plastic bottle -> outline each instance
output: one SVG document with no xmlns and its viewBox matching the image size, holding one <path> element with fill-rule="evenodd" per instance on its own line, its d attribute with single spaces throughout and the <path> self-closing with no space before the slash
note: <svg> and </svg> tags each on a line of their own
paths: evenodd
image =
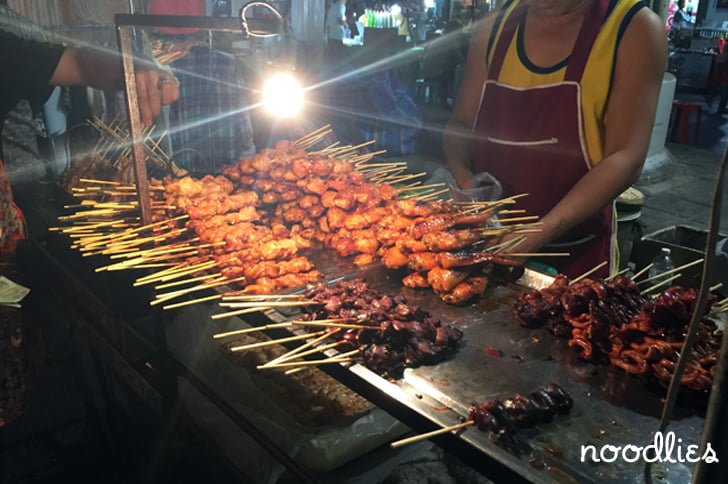
<svg viewBox="0 0 728 484">
<path fill-rule="evenodd" d="M 663 277 L 657 277 L 665 272 L 675 268 L 675 264 L 671 257 L 671 251 L 669 248 L 663 247 L 658 255 L 654 258 L 652 262 L 654 265 L 649 271 L 649 278 L 655 277 L 655 278 L 651 283 L 656 284 L 672 276 L 672 274 L 669 274 Z"/>
</svg>

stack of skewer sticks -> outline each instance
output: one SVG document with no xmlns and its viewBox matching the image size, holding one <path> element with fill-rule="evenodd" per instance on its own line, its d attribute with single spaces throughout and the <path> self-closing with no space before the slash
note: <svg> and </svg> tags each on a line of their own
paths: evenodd
<svg viewBox="0 0 728 484">
<path fill-rule="evenodd" d="M 318 359 L 302 359 L 317 354 L 324 354 L 348 343 L 342 339 L 331 342 L 325 342 L 340 335 L 340 330 L 356 329 L 367 330 L 365 329 L 377 330 L 377 326 L 358 324 L 353 324 L 350 319 L 335 318 L 316 320 L 296 320 L 280 323 L 275 323 L 214 334 L 213 338 L 217 340 L 233 337 L 238 337 L 267 330 L 284 329 L 293 330 L 297 328 L 309 328 L 317 331 L 258 342 L 230 347 L 230 352 L 238 352 L 261 348 L 269 346 L 308 340 L 307 342 L 268 362 L 257 367 L 260 370 L 271 370 L 282 369 L 287 374 L 299 371 L 305 367 L 339 363 L 352 363 L 362 350 L 356 349 Z"/>
<path fill-rule="evenodd" d="M 225 245 L 225 242 L 203 243 L 186 225 L 187 214 L 161 220 L 142 227 L 139 217 L 136 186 L 117 182 L 91 179 L 80 179 L 81 185 L 74 189 L 74 196 L 80 199 L 80 204 L 67 206 L 78 211 L 61 219 L 70 226 L 52 229 L 68 235 L 72 240 L 72 247 L 86 257 L 98 255 L 109 256 L 110 262 L 97 268 L 97 272 L 145 269 L 153 269 L 158 271 L 135 280 L 134 286 L 154 285 L 156 291 L 173 288 L 159 293 L 151 304 L 173 309 L 201 302 L 220 300 L 241 293 L 228 286 L 247 282 L 243 277 L 224 278 L 212 255 L 206 250 Z M 361 155 L 359 151 L 374 143 L 372 141 L 354 146 L 335 144 L 310 154 L 333 156 L 350 162 L 371 182 L 393 185 L 400 198 L 427 202 L 442 198 L 447 189 L 442 183 L 424 184 L 419 179 L 426 177 L 426 173 L 407 173 L 407 163 L 369 163 L 381 151 Z M 523 210 L 505 210 L 525 193 L 497 201 L 456 203 L 462 212 L 499 211 L 498 225 L 481 229 L 483 238 L 513 234 L 518 235 L 541 230 L 535 217 L 522 216 Z M 156 195 L 163 195 L 165 188 L 159 184 L 150 186 L 153 208 L 160 217 L 165 217 L 176 209 Z M 317 145 L 332 132 L 330 126 L 325 126 L 294 142 L 300 149 L 308 149 Z M 501 254 L 516 257 L 527 257 L 533 254 L 518 253 L 506 254 L 507 250 L 513 251 L 521 237 L 497 248 Z M 236 306 L 227 306 L 236 314 L 252 313 L 258 308 L 238 302 Z M 179 302 L 173 301 L 201 291 L 217 291 L 196 299 Z"/>
</svg>

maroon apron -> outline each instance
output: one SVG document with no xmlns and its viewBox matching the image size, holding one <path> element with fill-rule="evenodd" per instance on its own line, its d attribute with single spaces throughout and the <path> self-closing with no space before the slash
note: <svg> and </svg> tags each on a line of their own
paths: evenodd
<svg viewBox="0 0 728 484">
<path fill-rule="evenodd" d="M 526 193 L 530 195 L 519 200 L 519 207 L 527 210 L 531 215 L 545 216 L 591 168 L 584 139 L 581 108 L 580 83 L 593 45 L 605 18 L 609 0 L 594 0 L 594 4 L 585 17 L 573 51 L 569 57 L 564 81 L 556 84 L 521 88 L 499 83 L 498 78 L 507 52 L 517 28 L 527 13 L 527 4 L 523 0 L 508 17 L 494 51 L 477 118 L 473 128 L 475 134 L 473 167 L 476 172 L 487 171 L 501 182 L 505 196 Z M 571 277 L 579 275 L 610 258 L 612 234 L 612 205 L 610 204 L 547 247 L 551 251 L 557 250 L 572 253 L 568 258 L 539 259 Z M 608 267 L 604 267 L 596 276 L 608 275 Z"/>
</svg>

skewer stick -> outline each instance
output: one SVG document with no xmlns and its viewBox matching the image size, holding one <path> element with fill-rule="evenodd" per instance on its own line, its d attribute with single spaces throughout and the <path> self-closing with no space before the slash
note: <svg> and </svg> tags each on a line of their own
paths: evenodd
<svg viewBox="0 0 728 484">
<path fill-rule="evenodd" d="M 723 287 L 723 283 L 719 283 L 713 286 L 709 289 L 709 292 L 713 292 L 717 291 Z"/>
<path fill-rule="evenodd" d="M 205 302 L 216 300 L 221 298 L 222 296 L 221 294 L 217 294 L 211 296 L 200 298 L 195 299 L 169 305 L 166 305 L 161 308 L 164 310 L 169 310 L 192 305 L 200 303 Z"/>
<path fill-rule="evenodd" d="M 245 280 L 245 276 L 233 279 L 216 280 L 210 283 L 204 284 L 167 293 L 157 295 L 155 300 L 150 302 L 150 305 L 153 306 L 190 293 L 213 288 Z M 223 298 L 222 294 L 217 294 L 218 298 Z"/>
<path fill-rule="evenodd" d="M 290 360 L 298 355 L 302 355 L 309 348 L 314 347 L 328 338 L 332 337 L 341 331 L 337 329 L 326 333 L 312 340 L 307 342 L 300 346 L 268 362 L 268 364 Z M 310 351 L 322 351 L 325 347 L 317 347 L 316 349 Z M 342 343 L 340 340 L 337 344 Z"/>
<path fill-rule="evenodd" d="M 292 326 L 292 322 L 286 322 L 282 323 L 274 323 L 261 326 L 252 327 L 243 329 L 220 333 L 213 334 L 213 339 L 220 339 L 232 336 L 235 336 L 272 329 L 281 328 L 287 328 Z"/>
<path fill-rule="evenodd" d="M 177 244 L 164 248 L 159 248 L 149 249 L 141 251 L 137 251 L 134 255 L 130 254 L 122 254 L 116 255 L 109 257 L 112 259 L 127 258 L 135 256 L 139 258 L 154 258 L 162 255 L 173 254 L 181 252 L 198 251 L 203 248 L 216 247 L 226 244 L 223 240 L 222 242 L 196 245 L 192 245 L 188 242 L 181 244 Z"/>
<path fill-rule="evenodd" d="M 300 299 L 306 296 L 302 294 L 289 294 L 287 295 L 228 295 L 224 297 L 224 301 L 241 301 L 254 300 L 277 299 L 287 299 L 296 298 Z"/>
<path fill-rule="evenodd" d="M 144 285 L 153 283 L 158 281 L 161 282 L 166 282 L 172 280 L 202 271 L 202 270 L 211 268 L 216 266 L 218 262 L 210 261 L 203 264 L 196 266 L 190 266 L 190 268 L 159 277 L 152 278 L 141 282 L 138 280 L 133 285 Z"/>
<path fill-rule="evenodd" d="M 526 216 L 522 217 L 507 218 L 501 219 L 493 219 L 492 221 L 495 223 L 508 223 L 515 222 L 532 221 L 537 220 L 540 218 L 537 216 Z"/>
<path fill-rule="evenodd" d="M 387 153 L 387 150 L 379 150 L 362 155 L 350 157 L 342 157 L 342 159 L 345 159 L 351 163 L 357 164 L 366 161 L 370 160 L 376 156 L 381 155 Z"/>
<path fill-rule="evenodd" d="M 343 154 L 343 153 L 352 152 L 375 143 L 377 141 L 373 139 L 373 140 L 368 141 L 355 146 L 352 146 L 344 147 L 340 150 L 337 150 L 336 153 L 337 156 Z"/>
<path fill-rule="evenodd" d="M 422 173 L 411 175 L 400 175 L 387 180 L 386 179 L 387 183 L 392 184 L 400 183 L 418 178 L 420 178 L 427 175 L 427 174 L 428 173 L 424 172 Z"/>
<path fill-rule="evenodd" d="M 267 310 L 272 308 L 267 306 L 261 306 L 263 307 L 258 307 L 240 310 L 223 313 L 216 314 L 211 316 L 211 320 L 217 320 L 235 316 L 237 316 L 257 312 Z"/>
<path fill-rule="evenodd" d="M 523 214 L 527 213 L 527 211 L 523 209 L 508 209 L 506 210 L 502 210 L 498 211 L 499 215 L 514 214 Z"/>
<path fill-rule="evenodd" d="M 326 333 L 326 331 L 320 331 L 322 332 L 287 337 L 256 343 L 251 344 L 232 347 L 229 351 L 235 352 L 248 350 L 290 342 L 299 341 L 311 338 L 313 336 L 319 336 L 322 334 Z"/>
<path fill-rule="evenodd" d="M 580 276 L 572 280 L 569 284 L 570 285 L 574 284 L 579 281 L 586 278 L 608 264 L 608 261 L 603 261 L 603 262 L 599 264 L 592 269 L 588 271 Z"/>
<path fill-rule="evenodd" d="M 303 371 L 307 369 L 307 367 L 297 367 L 299 368 L 295 368 L 284 371 L 284 375 L 290 375 Z"/>
<path fill-rule="evenodd" d="M 160 290 L 169 288 L 200 281 L 211 280 L 217 279 L 221 274 L 217 274 L 213 275 L 206 275 L 193 278 L 181 281 L 177 281 L 160 285 L 154 287 L 155 290 Z"/>
<path fill-rule="evenodd" d="M 636 284 L 641 284 L 647 282 L 655 280 L 667 275 L 672 274 L 678 271 L 695 266 L 704 262 L 703 258 L 697 260 L 692 262 L 661 273 L 640 281 Z"/>
<path fill-rule="evenodd" d="M 312 137 L 319 134 L 320 133 L 329 129 L 331 124 L 327 124 L 319 128 L 308 134 L 294 141 L 294 144 L 299 144 Z"/>
<path fill-rule="evenodd" d="M 431 201 L 437 198 L 441 195 L 450 191 L 450 188 L 447 188 L 427 194 L 425 196 L 415 197 L 411 197 L 412 199 L 422 201 Z"/>
<path fill-rule="evenodd" d="M 305 365 L 300 365 L 309 361 L 318 364 L 326 364 L 334 362 L 346 362 L 344 360 L 350 361 L 351 357 L 361 352 L 361 349 L 356 349 L 345 353 L 319 360 L 307 360 L 292 362 L 290 361 L 274 363 L 270 362 L 263 365 L 259 365 L 256 369 L 270 369 L 281 368 L 291 366 L 296 367 L 307 366 Z M 296 355 L 295 358 L 297 359 L 306 355 L 330 349 L 346 342 L 340 341 L 335 343 Z"/>
<path fill-rule="evenodd" d="M 438 187 L 445 186 L 448 184 L 444 183 L 432 183 L 434 184 L 425 185 L 421 186 L 398 188 L 395 190 L 399 193 L 412 190 L 428 189 Z"/>
<path fill-rule="evenodd" d="M 545 253 L 502 253 L 503 256 L 520 257 L 568 257 L 572 254 L 565 252 L 559 252 L 549 253 L 543 252 Z"/>
<path fill-rule="evenodd" d="M 610 281 L 615 278 L 619 276 L 624 274 L 629 271 L 629 268 L 626 268 L 622 270 L 606 278 L 605 277 L 605 281 Z"/>
<path fill-rule="evenodd" d="M 469 420 L 464 422 L 427 433 L 418 435 L 413 437 L 407 438 L 390 443 L 390 448 L 396 448 L 413 443 L 428 439 L 433 437 L 462 429 L 475 424 L 474 420 Z"/>
<path fill-rule="evenodd" d="M 527 236 L 522 235 L 515 238 L 499 244 L 492 246 L 487 249 L 491 252 L 499 253 L 507 249 L 512 250 L 513 249 L 522 243 L 527 239 Z"/>
<path fill-rule="evenodd" d="M 322 304 L 316 301 L 310 301 L 263 301 L 241 302 L 224 302 L 220 304 L 221 307 L 234 308 L 249 308 L 258 306 L 262 304 L 269 307 L 292 307 L 305 306 L 317 304 Z"/>
<path fill-rule="evenodd" d="M 119 186 L 122 184 L 118 182 L 102 180 L 85 178 L 81 178 L 78 182 L 92 184 L 94 183 L 104 185 L 108 185 Z"/>
<path fill-rule="evenodd" d="M 634 281 L 647 272 L 654 266 L 654 263 L 650 263 L 641 270 L 634 275 L 630 278 Z"/>
<path fill-rule="evenodd" d="M 279 357 L 261 366 L 272 365 L 286 361 L 299 358 L 313 354 L 326 351 L 337 347 L 348 343 L 344 340 L 340 340 L 326 345 L 316 347 L 310 350 L 297 352 L 297 353 L 285 358 Z M 330 334 L 323 336 L 329 337 Z"/>
<path fill-rule="evenodd" d="M 140 226 L 121 233 L 119 235 L 133 234 L 138 232 L 157 227 L 162 226 L 171 222 L 180 221 L 189 218 L 189 215 L 180 215 L 180 216 L 149 224 Z"/>
<path fill-rule="evenodd" d="M 288 362 L 278 363 L 274 365 L 260 365 L 255 368 L 262 370 L 267 370 L 281 368 L 313 366 L 324 364 L 346 363 L 353 361 L 351 358 L 328 358 L 321 360 L 308 360 L 292 362 Z"/>
<path fill-rule="evenodd" d="M 392 167 L 396 166 L 400 167 L 408 165 L 406 162 L 392 162 L 390 163 L 384 163 L 366 164 L 362 165 L 359 169 L 360 172 L 364 173 L 372 171 L 371 169 L 376 169 L 386 167 Z"/>
<path fill-rule="evenodd" d="M 152 263 L 150 264 L 141 264 L 134 267 L 134 269 L 154 268 L 171 267 L 175 266 L 177 264 L 173 263 Z"/>
<path fill-rule="evenodd" d="M 294 325 L 301 326 L 325 327 L 329 327 L 347 329 L 379 329 L 379 326 L 371 326 L 351 324 L 331 322 L 327 322 L 322 320 L 323 321 L 294 321 L 290 322 Z"/>
<path fill-rule="evenodd" d="M 641 294 L 646 294 L 656 289 L 668 284 L 673 281 L 682 277 L 682 273 L 679 273 L 675 275 L 650 287 L 642 291 L 641 290 Z"/>
</svg>

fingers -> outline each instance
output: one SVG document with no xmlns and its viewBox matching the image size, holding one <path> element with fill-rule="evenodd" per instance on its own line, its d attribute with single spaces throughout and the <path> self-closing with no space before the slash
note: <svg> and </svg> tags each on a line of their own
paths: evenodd
<svg viewBox="0 0 728 484">
<path fill-rule="evenodd" d="M 174 77 L 170 76 L 166 76 L 162 73 L 160 85 L 161 93 L 161 105 L 168 105 L 176 101 L 179 97 L 179 85 L 177 81 Z"/>
<path fill-rule="evenodd" d="M 179 85 L 176 79 L 167 73 L 152 70 L 137 72 L 136 79 L 140 116 L 144 125 L 150 126 L 156 117 L 160 115 L 161 111 L 161 106 L 170 104 L 176 101 L 179 97 Z"/>
<path fill-rule="evenodd" d="M 147 72 L 140 72 L 136 74 L 136 81 L 137 93 L 140 115 L 142 122 L 145 126 L 151 126 L 153 121 L 152 112 L 150 106 L 147 80 L 146 76 Z"/>
<path fill-rule="evenodd" d="M 148 99 L 152 117 L 155 118 L 161 113 L 161 104 L 159 82 L 159 75 L 157 71 L 148 71 L 146 74 Z"/>
</svg>

